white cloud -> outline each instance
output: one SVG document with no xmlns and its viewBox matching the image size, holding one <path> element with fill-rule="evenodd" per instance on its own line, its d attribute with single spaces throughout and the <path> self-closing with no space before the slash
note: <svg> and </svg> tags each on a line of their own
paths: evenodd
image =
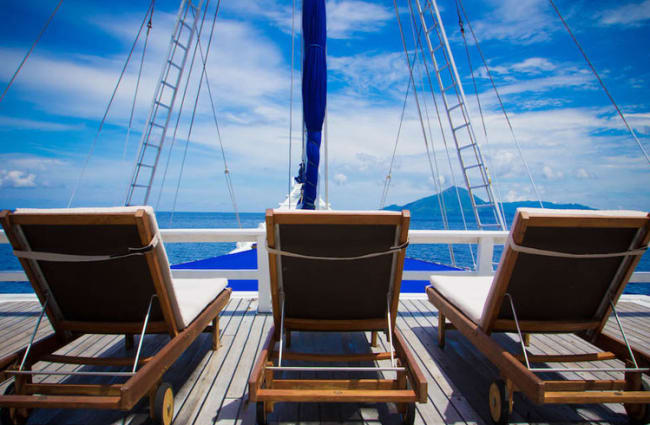
<svg viewBox="0 0 650 425">
<path fill-rule="evenodd" d="M 328 38 L 341 39 L 349 38 L 360 32 L 369 33 L 378 31 L 388 20 L 393 18 L 393 13 L 382 6 L 371 2 L 352 0 L 329 0 L 326 5 L 328 16 Z"/>
<path fill-rule="evenodd" d="M 545 58 L 535 57 L 531 57 L 533 58 L 528 58 L 521 62 L 513 64 L 511 67 L 515 71 L 533 74 L 537 74 L 543 71 L 553 71 L 556 67 L 552 62 Z"/>
<path fill-rule="evenodd" d="M 338 174 L 335 174 L 333 179 L 336 184 L 340 186 L 345 184 L 347 181 L 347 177 L 345 174 L 341 173 L 336 173 Z"/>
<path fill-rule="evenodd" d="M 519 44 L 532 44 L 550 40 L 552 33 L 559 29 L 546 0 L 489 0 L 494 7 L 493 11 L 473 24 L 476 33 L 480 35 L 480 40 L 485 41 L 493 39 L 504 40 Z"/>
<path fill-rule="evenodd" d="M 557 170 L 557 171 L 552 168 L 548 165 L 544 165 L 542 169 L 542 172 L 545 178 L 550 180 L 559 179 L 563 177 L 564 177 L 564 173 L 561 171 Z"/>
<path fill-rule="evenodd" d="M 591 176 L 589 172 L 583 168 L 580 168 L 575 171 L 575 173 L 576 177 L 580 179 L 587 179 L 591 178 Z"/>
<path fill-rule="evenodd" d="M 0 187 L 23 188 L 35 187 L 36 185 L 35 180 L 37 175 L 33 174 L 28 174 L 22 171 L 18 170 L 0 170 Z"/>
<path fill-rule="evenodd" d="M 620 5 L 617 7 L 600 12 L 597 16 L 599 17 L 599 22 L 604 25 L 639 25 L 650 18 L 650 0 L 645 0 L 639 3 L 631 3 Z"/>
</svg>

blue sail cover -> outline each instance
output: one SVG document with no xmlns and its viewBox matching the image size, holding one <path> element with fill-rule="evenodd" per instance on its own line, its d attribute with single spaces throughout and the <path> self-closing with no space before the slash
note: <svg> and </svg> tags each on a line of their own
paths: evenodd
<svg viewBox="0 0 650 425">
<path fill-rule="evenodd" d="M 315 204 L 317 193 L 319 159 L 322 129 L 326 106 L 327 81 L 326 54 L 326 23 L 325 0 L 303 0 L 302 25 L 304 44 L 304 51 L 302 89 L 303 111 L 304 119 L 307 130 L 307 137 L 306 152 L 307 162 L 301 209 L 315 209 Z"/>
</svg>

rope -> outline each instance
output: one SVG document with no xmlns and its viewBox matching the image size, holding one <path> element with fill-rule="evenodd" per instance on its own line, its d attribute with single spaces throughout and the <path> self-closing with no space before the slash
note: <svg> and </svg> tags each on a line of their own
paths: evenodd
<svg viewBox="0 0 650 425">
<path fill-rule="evenodd" d="M 59 2 L 41 30 L 37 37 L 28 51 L 20 63 L 3 92 L 0 96 L 0 103 L 3 100 L 10 87 L 11 87 L 21 69 L 41 38 L 60 7 L 63 1 L 64 0 L 60 0 Z"/>
<path fill-rule="evenodd" d="M 336 257 L 314 256 L 286 251 L 278 249 L 272 248 L 267 245 L 266 248 L 269 253 L 277 255 L 297 258 L 314 260 L 335 261 L 347 261 L 371 258 L 396 253 L 403 250 L 408 246 L 409 242 L 408 242 L 392 247 L 385 251 L 371 253 L 357 256 L 347 257 Z"/>
<path fill-rule="evenodd" d="M 544 208 L 542 200 L 531 173 L 530 169 L 521 149 L 519 142 L 515 135 L 514 130 L 509 117 L 495 83 L 488 65 L 470 21 L 468 18 L 463 5 L 462 0 L 458 0 L 461 10 L 469 28 L 485 68 L 490 81 L 503 113 L 510 131 L 512 137 L 525 168 L 533 189 L 541 208 Z"/>
<path fill-rule="evenodd" d="M 209 96 L 212 114 L 216 128 L 219 143 L 224 164 L 224 172 L 228 191 L 232 201 L 237 223 L 239 228 L 242 228 L 236 200 L 230 172 L 227 162 L 226 157 L 216 113 L 216 111 L 206 68 L 207 64 L 207 55 L 210 47 L 208 44 L 205 56 L 204 56 L 200 40 L 200 38 L 196 40 L 199 47 L 199 51 L 203 64 L 203 72 L 205 76 L 205 84 L 207 88 Z"/>
<path fill-rule="evenodd" d="M 477 85 L 468 45 L 461 15 L 459 8 L 458 0 L 456 0 L 456 8 L 460 30 L 463 40 L 469 68 L 470 70 L 475 96 L 477 103 L 481 120 L 486 145 L 489 145 L 489 139 L 485 122 L 484 116 Z M 507 218 L 503 209 L 501 194 L 497 183 L 496 172 L 493 175 L 493 184 L 496 190 L 499 199 L 496 203 L 496 207 L 500 209 L 500 213 L 504 219 L 505 227 L 508 228 Z M 485 159 L 491 169 L 492 168 L 489 163 L 489 159 L 486 155 Z"/>
<path fill-rule="evenodd" d="M 159 234 L 156 234 L 148 245 L 138 248 L 132 248 L 128 247 L 125 252 L 107 255 L 90 255 L 68 254 L 56 253 L 48 252 L 30 251 L 14 250 L 13 252 L 16 257 L 30 260 L 56 262 L 93 262 L 114 260 L 137 255 L 143 255 L 153 250 L 159 244 L 160 240 Z"/>
<path fill-rule="evenodd" d="M 294 74 L 295 44 L 295 13 L 296 5 L 295 0 L 293 0 L 292 13 L 291 42 L 291 69 L 290 92 L 290 103 L 289 108 L 290 112 L 289 123 L 289 149 L 288 172 L 288 207 L 290 210 L 291 204 L 292 170 L 292 144 L 293 110 Z"/>
<path fill-rule="evenodd" d="M 193 109 L 185 145 L 176 189 L 170 219 L 170 225 L 171 225 L 177 204 L 177 200 L 180 189 L 183 173 L 192 132 L 199 100 L 201 90 L 206 69 L 204 63 L 199 81 L 197 93 L 195 97 Z M 220 4 L 220 0 L 219 0 L 215 12 L 212 23 L 211 30 L 207 50 L 209 51 L 213 36 L 216 20 L 218 13 Z M 200 29 L 197 33 L 197 42 L 195 48 L 195 53 L 199 47 L 200 49 Z M 208 0 L 203 18 L 205 18 L 209 4 Z M 194 22 L 193 24 L 195 32 L 197 29 Z M 200 51 L 201 59 L 203 54 Z M 194 15 L 194 10 L 192 10 L 192 14 Z"/>
<path fill-rule="evenodd" d="M 446 213 L 446 209 L 439 180 L 436 177 L 431 160 L 431 155 L 429 151 L 429 147 L 423 118 L 417 93 L 417 88 L 413 80 L 413 89 L 424 139 L 427 157 L 431 174 L 438 188 L 438 201 L 444 228 L 449 229 Z M 420 37 L 422 28 L 417 32 L 418 36 L 416 38 L 416 27 L 414 11 L 412 6 L 412 2 L 409 0 L 409 5 L 411 13 L 411 18 L 410 22 L 414 41 L 420 49 L 422 63 L 424 64 L 427 76 L 429 76 L 430 91 L 433 97 L 433 88 L 430 80 L 430 76 L 427 64 L 425 59 L 424 52 Z M 398 22 L 407 59 L 407 63 L 409 66 L 410 78 L 414 79 L 411 64 L 408 58 L 408 52 L 406 48 L 405 39 L 402 30 L 401 22 L 398 13 L 397 6 L 395 6 L 398 17 Z M 451 262 L 455 266 L 455 258 L 452 245 L 450 243 L 448 246 Z M 426 110 L 426 101 L 425 103 L 425 111 L 428 120 L 428 110 Z M 436 170 L 437 168 L 437 160 L 433 159 L 436 161 Z M 434 155 L 435 157 L 435 148 L 434 150 Z"/>
<path fill-rule="evenodd" d="M 79 178 L 74 188 L 68 203 L 67 207 L 70 208 L 82 181 L 90 159 L 94 151 L 97 142 L 113 102 L 133 53 L 142 31 L 147 20 L 147 18 L 153 6 L 153 2 L 152 2 L 146 12 L 135 39 L 132 45 L 110 99 L 104 114 L 87 155 Z"/>
<path fill-rule="evenodd" d="M 561 258 L 584 259 L 591 259 L 608 258 L 630 256 L 642 255 L 648 250 L 648 245 L 637 249 L 620 252 L 611 253 L 589 254 L 577 254 L 558 251 L 546 250 L 523 246 L 516 244 L 510 235 L 508 241 L 508 245 L 513 251 L 535 255 Z"/>
<path fill-rule="evenodd" d="M 177 113 L 176 121 L 169 150 L 168 150 L 166 163 L 161 182 L 155 209 L 158 209 L 161 199 L 162 193 L 166 179 L 171 159 L 171 155 L 174 147 L 185 101 L 191 78 L 193 67 L 198 49 L 198 44 L 196 44 L 193 51 L 190 66 L 184 87 L 178 114 Z M 202 31 L 210 0 L 208 0 L 203 15 L 201 23 L 199 27 L 199 32 Z"/>
<path fill-rule="evenodd" d="M 152 19 L 154 11 L 154 6 L 155 0 L 151 0 L 151 12 L 149 16 L 149 20 L 147 24 L 147 30 L 141 57 L 140 62 L 138 74 L 132 106 L 130 114 L 129 123 L 125 140 L 122 159 L 124 160 L 126 156 L 129 138 L 132 127 L 133 120 L 136 103 L 142 72 L 145 55 L 147 48 L 149 35 L 152 28 Z"/>
<path fill-rule="evenodd" d="M 627 121 L 619 107 L 608 90 L 595 68 L 576 38 L 553 1 L 554 0 L 549 0 L 549 1 L 565 28 L 576 45 L 596 78 L 620 117 L 623 121 L 627 129 L 639 147 L 649 165 L 650 163 L 650 158 L 633 130 Z"/>
</svg>

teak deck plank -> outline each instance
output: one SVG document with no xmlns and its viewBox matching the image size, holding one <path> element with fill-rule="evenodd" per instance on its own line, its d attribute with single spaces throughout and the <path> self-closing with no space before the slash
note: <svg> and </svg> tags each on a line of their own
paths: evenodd
<svg viewBox="0 0 650 425">
<path fill-rule="evenodd" d="M 202 334 L 166 374 L 164 379 L 172 384 L 175 392 L 174 424 L 255 424 L 255 404 L 247 402 L 247 381 L 254 361 L 273 321 L 270 314 L 256 314 L 257 300 L 252 298 L 234 298 L 224 310 L 220 319 L 222 348 L 215 352 L 210 350 L 210 334 Z M 441 424 L 452 423 L 489 424 L 486 392 L 491 380 L 497 377 L 496 369 L 456 331 L 447 332 L 447 347 L 443 350 L 438 348 L 436 340 L 438 316 L 434 307 L 425 300 L 401 300 L 397 323 L 429 383 L 428 403 L 416 405 L 416 424 Z M 278 403 L 269 418 L 271 423 L 292 424 L 316 424 L 339 423 L 362 424 L 399 424 L 399 419 L 394 406 L 381 403 Z M 627 423 L 621 404 L 590 405 L 556 405 L 538 406 L 517 395 L 511 423 Z M 81 423 L 106 424 L 133 424 L 148 423 L 148 404 L 145 399 L 130 412 L 62 409 L 50 410 L 37 409 L 33 412 L 29 423 L 50 424 Z M 0 305 L 0 356 L 27 344 L 40 309 L 35 302 L 7 302 Z M 388 345 L 384 333 L 379 334 L 378 347 L 369 349 L 370 333 L 318 334 L 310 332 L 292 332 L 292 348 L 303 351 L 352 353 L 356 350 L 384 351 Z M 59 354 L 106 357 L 127 355 L 123 336 L 85 335 L 59 350 Z M 629 339 L 640 348 L 650 350 L 650 307 L 624 300 L 617 307 Z M 596 351 L 588 342 L 570 335 L 544 335 L 532 335 L 529 352 L 535 354 L 580 353 Z M 547 375 L 560 378 L 609 379 L 623 374 L 607 372 L 578 372 Z M 37 377 L 34 382 L 121 382 L 117 379 L 50 377 Z M 301 379 L 346 378 L 345 373 L 317 372 L 302 372 L 281 376 Z M 168 341 L 168 335 L 148 335 L 143 344 L 144 353 L 154 353 Z M 98 367 L 38 363 L 33 367 L 51 370 L 93 370 Z M 515 334 L 494 335 L 499 342 L 513 352 L 518 352 L 519 341 Z M 613 360 L 589 364 L 588 367 L 620 367 L 623 363 Z M 45 317 L 36 338 L 42 338 L 53 331 Z M 610 335 L 618 335 L 618 327 L 612 318 L 605 328 Z M 585 368 L 586 364 L 556 363 L 555 366 Z M 391 378 L 390 373 L 368 375 L 363 378 Z M 292 360 L 294 366 L 308 363 Z M 347 362 L 342 365 L 371 364 Z M 388 365 L 390 361 L 381 361 L 380 365 Z"/>
</svg>

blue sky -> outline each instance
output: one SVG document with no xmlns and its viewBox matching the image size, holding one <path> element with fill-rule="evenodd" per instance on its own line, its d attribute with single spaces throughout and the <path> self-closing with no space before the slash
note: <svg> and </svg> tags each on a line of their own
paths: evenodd
<svg viewBox="0 0 650 425">
<path fill-rule="evenodd" d="M 546 0 L 463 0 L 503 98 L 525 158 L 544 201 L 577 202 L 600 208 L 650 209 L 650 168 Z M 66 0 L 0 106 L 0 208 L 66 206 L 78 180 L 108 100 L 150 0 L 98 2 Z M 259 211 L 276 205 L 286 196 L 289 176 L 289 107 L 291 64 L 291 0 L 221 0 L 207 70 L 237 202 L 241 211 Z M 329 198 L 336 209 L 377 209 L 393 151 L 408 80 L 408 72 L 392 1 L 328 0 L 328 66 Z M 557 4 L 646 148 L 650 151 L 650 1 L 555 0 Z M 167 47 L 178 1 L 157 0 L 133 126 L 125 153 L 125 140 L 142 44 L 137 49 L 74 199 L 73 206 L 122 205 L 144 123 Z M 453 0 L 439 0 L 445 25 L 471 107 L 474 128 L 503 201 L 536 199 L 474 45 L 469 47 L 487 128 L 488 143 L 484 138 Z M 203 88 L 178 195 L 177 210 L 231 211 L 223 164 L 207 94 Z M 413 95 L 408 98 L 387 203 L 406 203 L 449 186 L 453 182 L 430 96 L 426 99 L 431 121 L 431 139 L 437 158 L 437 184 L 431 174 Z M 3 5 L 4 24 L 0 28 L 0 88 L 4 87 L 54 7 L 57 0 L 9 1 Z M 151 204 L 164 211 L 172 208 L 200 69 L 197 60 L 164 188 L 157 179 Z M 296 171 L 300 153 L 300 40 L 296 37 L 292 174 Z M 408 25 L 408 1 L 397 1 L 411 52 L 415 49 Z M 202 40 L 207 43 L 211 21 L 206 19 Z M 160 161 L 158 176 L 164 173 L 167 152 Z M 209 3 L 209 20 L 214 14 L 217 0 Z M 453 156 L 456 182 L 461 182 Z M 421 83 L 417 93 L 424 99 Z"/>
</svg>

